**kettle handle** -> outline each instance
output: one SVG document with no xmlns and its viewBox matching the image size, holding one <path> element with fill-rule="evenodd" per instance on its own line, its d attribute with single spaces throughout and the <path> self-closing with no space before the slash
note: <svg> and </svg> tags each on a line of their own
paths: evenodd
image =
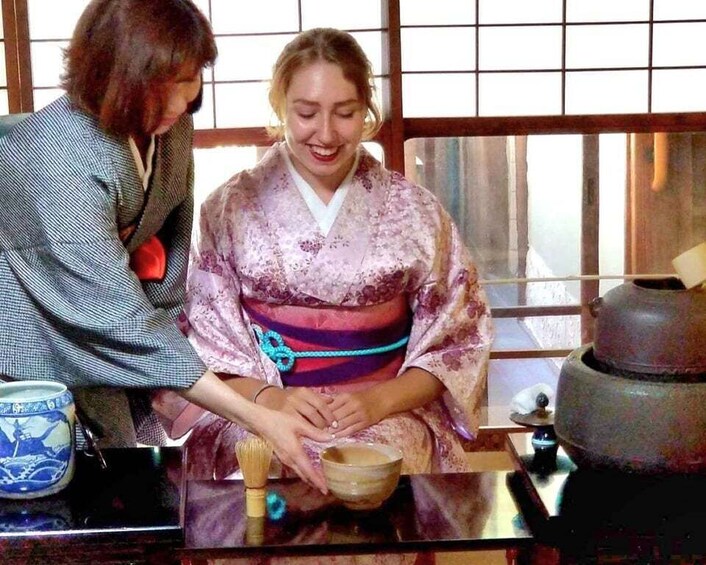
<svg viewBox="0 0 706 565">
<path fill-rule="evenodd" d="M 603 298 L 599 296 L 591 300 L 588 305 L 589 310 L 592 316 L 595 318 L 597 317 L 600 311 L 603 302 Z"/>
</svg>

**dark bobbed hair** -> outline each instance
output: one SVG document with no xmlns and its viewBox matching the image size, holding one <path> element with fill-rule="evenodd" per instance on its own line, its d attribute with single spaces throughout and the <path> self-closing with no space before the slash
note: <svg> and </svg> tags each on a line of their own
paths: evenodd
<svg viewBox="0 0 706 565">
<path fill-rule="evenodd" d="M 371 139 L 382 126 L 382 115 L 375 99 L 375 87 L 372 66 L 364 51 L 352 35 L 344 31 L 332 28 L 314 28 L 301 33 L 285 46 L 274 66 L 269 92 L 269 102 L 280 124 L 268 128 L 270 135 L 276 138 L 282 138 L 284 133 L 284 119 L 286 111 L 286 95 L 294 74 L 302 68 L 320 61 L 331 63 L 340 67 L 345 78 L 354 84 L 359 96 L 367 110 L 363 139 Z"/>
<path fill-rule="evenodd" d="M 185 73 L 194 74 L 214 64 L 217 54 L 215 40 L 208 20 L 190 0 L 93 0 L 85 9 L 78 21 L 69 45 L 64 52 L 65 71 L 62 77 L 62 85 L 74 104 L 96 117 L 103 129 L 116 135 L 139 135 L 153 131 L 161 119 L 166 102 L 163 84 Z M 202 92 L 189 107 L 190 112 L 196 111 L 201 104 Z"/>
</svg>

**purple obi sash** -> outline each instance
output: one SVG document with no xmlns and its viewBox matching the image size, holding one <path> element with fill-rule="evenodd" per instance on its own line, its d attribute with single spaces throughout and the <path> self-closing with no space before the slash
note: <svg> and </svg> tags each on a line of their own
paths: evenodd
<svg viewBox="0 0 706 565">
<path fill-rule="evenodd" d="M 354 309 L 320 308 L 270 305 L 265 303 L 243 300 L 242 305 L 250 319 L 261 349 L 274 361 L 280 371 L 284 386 L 320 386 L 360 380 L 393 378 L 403 361 L 411 325 L 411 313 L 402 298 L 382 305 Z"/>
</svg>

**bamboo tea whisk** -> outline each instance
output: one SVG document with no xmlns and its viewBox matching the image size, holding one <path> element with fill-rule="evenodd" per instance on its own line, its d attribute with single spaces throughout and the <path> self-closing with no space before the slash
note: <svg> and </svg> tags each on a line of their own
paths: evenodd
<svg viewBox="0 0 706 565">
<path fill-rule="evenodd" d="M 259 437 L 250 437 L 236 443 L 235 449 L 237 460 L 243 475 L 246 495 L 246 513 L 248 517 L 263 517 L 266 513 L 265 487 L 267 482 L 271 459 L 273 451 L 271 445 Z"/>
</svg>

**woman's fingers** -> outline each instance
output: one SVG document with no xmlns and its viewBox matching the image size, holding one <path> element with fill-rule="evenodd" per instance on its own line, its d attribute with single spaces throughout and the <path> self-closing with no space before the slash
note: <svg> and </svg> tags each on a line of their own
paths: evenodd
<svg viewBox="0 0 706 565">
<path fill-rule="evenodd" d="M 339 439 L 348 437 L 354 434 L 359 431 L 363 430 L 366 426 L 359 423 L 351 425 L 340 424 L 337 428 L 331 430 L 335 435 L 335 437 Z"/>
<path fill-rule="evenodd" d="M 303 388 L 299 389 L 293 389 L 289 397 L 289 401 L 294 409 L 303 416 L 316 427 L 322 429 L 330 427 L 335 427 L 335 417 L 333 412 L 329 406 L 332 400 L 331 398 Z"/>
<path fill-rule="evenodd" d="M 316 408 L 318 412 L 323 418 L 327 426 L 335 428 L 337 426 L 336 419 L 335 415 L 330 406 L 333 399 L 329 397 L 321 395 L 317 395 L 315 403 Z"/>
<path fill-rule="evenodd" d="M 314 426 L 320 429 L 324 429 L 329 426 L 325 419 L 319 412 L 317 408 L 303 399 L 297 399 L 292 402 L 294 410 Z"/>
<path fill-rule="evenodd" d="M 320 468 L 315 468 L 305 453 L 302 458 L 297 458 L 293 463 L 292 467 L 297 474 L 306 482 L 315 487 L 324 495 L 328 493 L 328 491 L 323 473 Z"/>
<path fill-rule="evenodd" d="M 336 437 L 346 437 L 365 429 L 378 422 L 381 419 L 374 409 L 374 401 L 368 397 L 358 394 L 345 393 L 335 397 L 334 401 L 330 406 L 335 416 L 338 425 L 335 431 Z"/>
<path fill-rule="evenodd" d="M 355 420 L 359 420 L 363 411 L 361 403 L 357 397 L 347 394 L 336 397 L 331 406 L 334 416 L 340 427 Z"/>
<path fill-rule="evenodd" d="M 321 469 L 315 467 L 304 450 L 298 436 L 304 436 L 314 440 L 323 442 L 332 440 L 331 435 L 308 424 L 292 420 L 292 430 L 294 433 L 294 443 L 287 442 L 286 448 L 282 450 L 275 448 L 275 452 L 282 463 L 295 471 L 300 478 L 309 484 L 317 488 L 324 494 L 328 492 L 323 474 Z"/>
<path fill-rule="evenodd" d="M 303 481 L 319 490 L 326 495 L 328 491 L 322 471 L 314 466 L 300 444 L 297 449 L 285 449 L 274 446 L 274 452 L 280 462 L 293 470 Z"/>
<path fill-rule="evenodd" d="M 335 439 L 334 435 L 326 430 L 320 429 L 306 422 L 301 421 L 298 422 L 301 426 L 299 433 L 303 436 L 315 441 L 325 443 Z"/>
</svg>

